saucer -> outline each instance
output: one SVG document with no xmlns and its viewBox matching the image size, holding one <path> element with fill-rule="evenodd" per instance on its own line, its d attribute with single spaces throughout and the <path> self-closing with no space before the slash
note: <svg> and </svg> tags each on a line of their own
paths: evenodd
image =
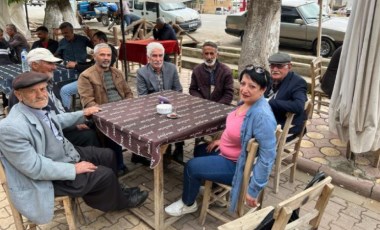
<svg viewBox="0 0 380 230">
<path fill-rule="evenodd" d="M 167 118 L 174 119 L 176 119 L 180 117 L 178 114 L 174 113 L 169 113 L 171 114 L 167 114 Z"/>
</svg>

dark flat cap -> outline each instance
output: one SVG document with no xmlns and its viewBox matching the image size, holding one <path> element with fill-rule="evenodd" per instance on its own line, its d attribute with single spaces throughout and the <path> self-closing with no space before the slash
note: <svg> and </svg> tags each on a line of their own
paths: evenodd
<svg viewBox="0 0 380 230">
<path fill-rule="evenodd" d="M 278 64 L 289 63 L 291 62 L 291 58 L 290 55 L 289 55 L 285 53 L 276 53 L 272 55 L 268 58 L 269 63 L 272 64 Z"/>
<path fill-rule="evenodd" d="M 49 80 L 49 76 L 45 74 L 32 71 L 28 72 L 26 72 L 21 74 L 14 79 L 12 83 L 12 86 L 14 90 L 30 87 L 37 84 L 42 82 L 46 82 Z"/>
</svg>

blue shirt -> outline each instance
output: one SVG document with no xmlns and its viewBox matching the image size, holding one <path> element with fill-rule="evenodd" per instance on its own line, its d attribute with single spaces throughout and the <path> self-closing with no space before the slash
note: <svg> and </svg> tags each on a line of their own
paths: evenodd
<svg viewBox="0 0 380 230">
<path fill-rule="evenodd" d="M 64 38 L 59 41 L 59 46 L 56 52 L 56 54 L 60 57 L 65 61 L 74 61 L 80 63 L 85 63 L 86 61 L 87 55 L 87 51 L 86 47 L 93 48 L 93 44 L 91 42 L 87 37 L 80 35 L 74 34 L 74 38 L 73 39 L 69 41 Z"/>
</svg>

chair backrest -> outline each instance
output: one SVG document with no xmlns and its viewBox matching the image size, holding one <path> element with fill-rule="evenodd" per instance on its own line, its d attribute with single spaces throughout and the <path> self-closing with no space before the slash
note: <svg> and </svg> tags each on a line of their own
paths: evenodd
<svg viewBox="0 0 380 230">
<path fill-rule="evenodd" d="M 244 204 L 248 186 L 249 184 L 251 174 L 254 161 L 256 157 L 258 148 L 258 144 L 254 138 L 250 139 L 248 144 L 247 147 L 247 157 L 244 169 L 243 176 L 243 180 L 242 187 L 240 190 L 241 192 L 239 196 L 238 206 L 238 211 L 239 215 L 243 213 L 244 211 Z"/>
<path fill-rule="evenodd" d="M 331 183 L 332 177 L 328 177 L 298 194 L 291 197 L 284 201 L 279 203 L 275 208 L 273 206 L 269 206 L 261 210 L 249 213 L 237 219 L 222 225 L 217 228 L 220 230 L 251 229 L 256 229 L 272 210 L 274 209 L 273 215 L 274 223 L 271 229 L 279 230 L 286 229 L 317 229 L 320 223 L 323 214 L 333 191 L 334 187 Z M 288 223 L 293 211 L 315 200 L 317 197 L 316 203 L 313 210 L 305 214 L 300 215 L 298 219 Z M 311 228 L 304 227 L 307 223 Z"/>
<path fill-rule="evenodd" d="M 21 214 L 19 213 L 15 207 L 14 207 L 9 195 L 9 191 L 7 181 L 5 170 L 3 166 L 3 164 L 0 156 L 0 181 L 1 185 L 5 192 L 7 200 L 8 200 L 11 210 L 14 220 L 16 229 L 19 230 L 24 229 L 24 226 Z"/>
<path fill-rule="evenodd" d="M 302 229 L 305 224 L 312 226 L 312 229 L 317 229 L 320 223 L 321 219 L 330 197 L 333 191 L 334 187 L 331 183 L 332 177 L 328 177 L 315 185 L 288 199 L 278 204 L 275 209 L 274 213 L 274 217 L 275 221 L 272 229 L 280 230 L 287 228 L 287 229 L 291 228 L 293 229 L 298 226 Z M 308 213 L 300 216 L 298 219 L 290 223 L 288 223 L 293 211 L 316 199 L 318 199 L 312 211 L 308 211 Z"/>
<path fill-rule="evenodd" d="M 320 82 L 320 80 L 322 76 L 322 57 L 317 57 L 313 59 L 310 64 L 311 77 L 312 81 L 312 86 L 311 90 L 315 90 L 314 89 Z"/>
</svg>

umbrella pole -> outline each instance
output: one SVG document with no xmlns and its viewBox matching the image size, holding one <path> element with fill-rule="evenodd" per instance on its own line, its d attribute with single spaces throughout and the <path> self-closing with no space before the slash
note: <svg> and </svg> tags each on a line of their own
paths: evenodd
<svg viewBox="0 0 380 230">
<path fill-rule="evenodd" d="M 318 57 L 320 56 L 321 42 L 322 26 L 322 0 L 318 0 L 319 8 L 320 8 L 319 13 L 318 30 L 317 48 L 316 56 Z"/>
<path fill-rule="evenodd" d="M 123 62 L 125 77 L 126 81 L 128 81 L 128 71 L 126 59 L 127 58 L 126 51 L 127 53 L 125 42 L 125 30 L 124 32 L 125 24 L 123 10 L 123 5 L 122 0 L 120 0 L 120 10 L 121 24 L 120 22 L 121 27 L 122 37 L 122 41 L 121 50 L 123 50 Z"/>
<path fill-rule="evenodd" d="M 159 7 L 159 3 L 155 3 L 157 4 L 157 9 L 156 14 L 158 19 L 160 16 Z"/>
<path fill-rule="evenodd" d="M 30 30 L 29 25 L 28 11 L 27 7 L 27 3 L 25 0 L 24 4 L 25 8 L 26 18 L 27 26 L 28 30 Z"/>
</svg>

